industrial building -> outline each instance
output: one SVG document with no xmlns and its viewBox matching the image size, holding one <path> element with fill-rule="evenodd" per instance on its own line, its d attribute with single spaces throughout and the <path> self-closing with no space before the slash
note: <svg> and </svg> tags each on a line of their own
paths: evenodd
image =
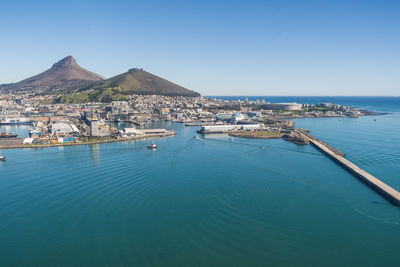
<svg viewBox="0 0 400 267">
<path fill-rule="evenodd" d="M 51 134 L 54 135 L 67 135 L 75 133 L 79 133 L 79 130 L 74 124 L 66 122 L 58 122 L 51 125 Z"/>
<path fill-rule="evenodd" d="M 97 118 L 95 117 L 93 117 L 90 122 L 90 136 L 95 137 L 99 136 L 99 122 Z"/>
<path fill-rule="evenodd" d="M 263 104 L 259 106 L 261 109 L 270 110 L 277 110 L 294 111 L 298 111 L 302 109 L 302 104 L 294 103 L 266 103 L 268 104 Z"/>
</svg>

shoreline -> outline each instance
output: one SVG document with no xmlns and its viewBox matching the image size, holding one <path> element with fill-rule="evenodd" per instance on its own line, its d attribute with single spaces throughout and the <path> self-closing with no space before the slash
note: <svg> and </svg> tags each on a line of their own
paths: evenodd
<svg viewBox="0 0 400 267">
<path fill-rule="evenodd" d="M 242 138 L 261 139 L 278 139 L 282 138 L 282 133 L 259 131 L 260 132 L 254 131 L 256 132 L 231 132 L 227 135 L 234 137 Z"/>
<path fill-rule="evenodd" d="M 177 135 L 175 131 L 174 131 L 163 134 L 149 134 L 142 136 L 138 136 L 126 138 L 113 139 L 99 140 L 95 140 L 87 142 L 66 143 L 44 144 L 36 144 L 38 145 L 30 144 L 25 144 L 5 146 L 0 146 L 0 149 L 15 149 L 24 148 L 35 149 L 52 147 L 69 146 L 90 145 L 97 144 L 110 143 L 127 141 L 157 137 L 165 137 Z"/>
<path fill-rule="evenodd" d="M 274 118 L 279 119 L 296 119 L 313 118 L 317 119 L 326 118 L 351 118 L 350 116 L 344 115 L 324 116 L 325 115 L 319 116 L 306 115 L 302 116 L 290 115 L 286 116 L 282 115 L 279 115 Z M 359 115 L 359 117 L 372 116 L 379 116 L 391 114 L 391 112 L 380 112 L 365 110 L 361 110 L 362 114 Z"/>
</svg>

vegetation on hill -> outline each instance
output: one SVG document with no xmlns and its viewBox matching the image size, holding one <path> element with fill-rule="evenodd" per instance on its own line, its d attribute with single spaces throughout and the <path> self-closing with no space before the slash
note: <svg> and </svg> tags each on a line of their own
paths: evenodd
<svg viewBox="0 0 400 267">
<path fill-rule="evenodd" d="M 126 100 L 131 94 L 152 95 L 179 96 L 189 96 L 191 97 L 200 96 L 200 94 L 173 83 L 143 70 L 134 68 L 128 71 L 128 72 L 118 75 L 106 80 L 93 83 L 78 88 L 71 93 L 65 94 L 56 98 L 55 102 L 62 103 L 74 103 L 90 101 L 91 102 L 109 102 L 117 100 Z"/>
<path fill-rule="evenodd" d="M 129 96 L 120 93 L 120 88 L 107 88 L 100 90 L 95 90 L 91 92 L 79 92 L 65 95 L 61 95 L 55 98 L 54 103 L 72 103 L 95 102 L 106 102 L 117 101 L 128 100 Z"/>
</svg>

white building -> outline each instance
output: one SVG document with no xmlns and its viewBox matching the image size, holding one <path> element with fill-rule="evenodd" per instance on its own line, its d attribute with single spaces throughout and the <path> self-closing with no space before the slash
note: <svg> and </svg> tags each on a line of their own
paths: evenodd
<svg viewBox="0 0 400 267">
<path fill-rule="evenodd" d="M 34 139 L 32 138 L 24 138 L 23 140 L 23 144 L 32 144 L 32 143 Z"/>
<path fill-rule="evenodd" d="M 124 129 L 121 133 L 122 135 L 127 137 L 128 136 L 133 136 L 144 135 L 144 133 L 142 131 L 135 128 L 124 128 Z"/>
<path fill-rule="evenodd" d="M 230 121 L 232 123 L 236 123 L 242 120 L 244 120 L 245 117 L 244 116 L 242 113 L 234 113 L 231 118 Z"/>
<path fill-rule="evenodd" d="M 218 125 L 202 126 L 200 130 L 201 133 L 220 133 L 238 130 L 253 130 L 261 128 L 261 125 L 259 124 L 244 124 L 242 125 Z"/>
</svg>

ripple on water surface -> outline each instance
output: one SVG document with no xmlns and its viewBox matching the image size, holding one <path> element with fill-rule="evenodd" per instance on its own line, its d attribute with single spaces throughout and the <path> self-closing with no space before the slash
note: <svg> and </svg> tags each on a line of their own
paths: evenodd
<svg viewBox="0 0 400 267">
<path fill-rule="evenodd" d="M 308 265 L 344 264 L 350 262 L 367 265 L 385 261 L 389 265 L 399 260 L 396 245 L 400 236 L 400 219 L 398 210 L 311 146 L 297 146 L 282 140 L 230 139 L 227 135 L 210 136 L 194 139 L 195 129 L 178 124 L 174 126 L 178 133 L 175 137 L 155 140 L 160 149 L 153 152 L 144 148 L 151 140 L 74 147 L 4 151 L 10 160 L 0 165 L 0 231 L 2 238 L 0 247 L 9 257 L 0 259 L 1 266 L 16 262 L 20 265 L 53 266 L 59 261 L 69 265 L 94 265 L 98 266 L 135 265 L 226 265 L 303 264 Z M 298 126 L 311 129 L 312 133 L 347 153 L 349 158 L 375 175 L 388 180 L 393 186 L 400 185 L 398 173 L 399 153 L 393 148 L 397 141 L 398 123 L 380 116 L 376 122 L 380 127 L 370 128 L 373 118 L 363 118 L 348 121 L 344 119 L 299 120 Z M 387 138 L 377 142 L 377 137 L 384 132 Z M 49 255 L 46 262 L 41 258 L 43 254 Z"/>
</svg>

